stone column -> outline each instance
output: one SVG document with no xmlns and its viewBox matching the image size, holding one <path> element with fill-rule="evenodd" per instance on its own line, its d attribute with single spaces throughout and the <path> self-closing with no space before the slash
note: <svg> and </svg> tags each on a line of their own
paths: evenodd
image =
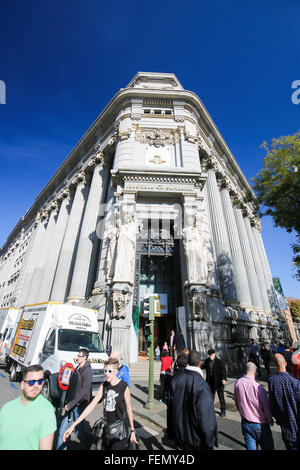
<svg viewBox="0 0 300 470">
<path fill-rule="evenodd" d="M 254 309 L 258 311 L 263 311 L 263 306 L 257 277 L 257 273 L 256 273 L 250 245 L 241 209 L 234 208 L 234 213 L 236 221 L 239 234 L 242 251 L 247 275 L 248 281 L 252 302 Z"/>
<path fill-rule="evenodd" d="M 226 225 L 223 212 L 221 200 L 215 173 L 212 169 L 208 171 L 207 186 L 207 190 L 209 201 L 209 209 L 211 216 L 211 222 L 216 253 L 217 264 L 220 286 L 223 300 L 228 302 L 237 303 L 237 296 L 235 284 L 235 280 L 232 266 L 232 262 Z"/>
<path fill-rule="evenodd" d="M 87 186 L 86 175 L 82 172 L 75 177 L 72 184 L 77 185 L 71 211 L 62 246 L 58 262 L 50 298 L 53 301 L 64 302 L 69 284 L 74 260 L 74 251 L 76 248 L 77 241 L 85 205 L 88 190 Z"/>
<path fill-rule="evenodd" d="M 262 267 L 261 262 L 255 241 L 251 227 L 251 225 L 248 217 L 244 217 L 244 221 L 246 228 L 250 245 L 252 252 L 254 263 L 255 268 L 257 275 L 261 296 L 264 312 L 270 312 L 270 306 L 267 293 L 267 289 L 265 284 L 265 280 Z"/>
<path fill-rule="evenodd" d="M 23 285 L 18 302 L 20 306 L 27 304 L 29 300 L 29 292 L 32 278 L 36 261 L 37 261 L 43 241 L 48 219 L 48 212 L 38 212 L 35 222 L 36 229 L 32 235 L 30 253 L 28 257 L 27 264 L 25 272 Z"/>
<path fill-rule="evenodd" d="M 240 303 L 241 307 L 248 308 L 252 307 L 251 298 L 245 266 L 237 227 L 230 196 L 229 191 L 226 187 L 223 187 L 221 191 L 221 197 L 228 234 L 231 252 L 234 275 L 236 284 L 237 296 Z"/>
<path fill-rule="evenodd" d="M 38 297 L 38 302 L 48 301 L 49 300 L 53 282 L 58 259 L 64 236 L 69 217 L 69 212 L 71 203 L 70 198 L 70 192 L 67 188 L 58 198 L 59 203 L 61 200 L 61 205 L 58 216 L 50 247 L 48 253 L 47 259 L 45 265 L 44 271 L 39 290 Z"/>
<path fill-rule="evenodd" d="M 42 244 L 39 251 L 31 282 L 30 289 L 29 299 L 30 303 L 38 303 L 49 299 L 41 299 L 39 293 L 42 278 L 43 274 L 46 264 L 47 256 L 49 252 L 53 238 L 55 230 L 56 221 L 58 210 L 58 205 L 56 201 L 51 205 L 48 211 L 49 215 L 49 219 Z"/>
<path fill-rule="evenodd" d="M 85 299 L 86 295 L 90 268 L 93 269 L 95 261 L 95 257 L 92 256 L 93 249 L 96 239 L 96 228 L 99 217 L 99 210 L 101 202 L 103 202 L 103 189 L 107 171 L 104 170 L 103 163 L 104 163 L 102 153 L 98 153 L 93 159 L 90 164 L 91 168 L 96 165 L 94 169 L 88 197 L 81 229 L 77 252 L 69 295 L 67 301 L 80 301 Z"/>
<path fill-rule="evenodd" d="M 272 276 L 264 245 L 263 240 L 261 235 L 261 231 L 260 222 L 257 220 L 257 224 L 252 227 L 253 234 L 261 261 L 262 267 L 264 274 L 265 282 L 269 300 L 271 311 L 276 314 L 281 314 L 276 293 L 274 288 Z"/>
</svg>

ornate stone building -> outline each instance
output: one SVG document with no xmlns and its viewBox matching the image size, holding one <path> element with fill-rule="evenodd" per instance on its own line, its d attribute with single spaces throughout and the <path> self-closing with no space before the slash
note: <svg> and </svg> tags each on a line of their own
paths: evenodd
<svg viewBox="0 0 300 470">
<path fill-rule="evenodd" d="M 200 99 L 194 93 L 184 90 L 175 75 L 163 73 L 138 73 L 127 86 L 116 94 L 65 160 L 10 235 L 0 252 L 0 307 L 19 306 L 48 301 L 65 302 L 92 307 L 98 310 L 99 327 L 105 343 L 122 350 L 125 362 L 134 362 L 145 349 L 142 332 L 144 321 L 141 314 L 146 293 L 159 293 L 164 301 L 155 323 L 155 341 L 161 343 L 168 338 L 170 329 L 175 327 L 182 343 L 205 352 L 211 345 L 232 364 L 237 362 L 250 337 L 262 340 L 280 339 L 285 336 L 285 327 L 273 286 L 271 274 L 261 235 L 260 221 L 255 215 L 255 197 L 249 184 Z"/>
</svg>

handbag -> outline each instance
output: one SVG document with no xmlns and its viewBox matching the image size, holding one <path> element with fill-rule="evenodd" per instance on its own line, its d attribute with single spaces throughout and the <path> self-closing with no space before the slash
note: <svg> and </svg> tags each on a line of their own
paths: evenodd
<svg viewBox="0 0 300 470">
<path fill-rule="evenodd" d="M 112 442 L 119 441 L 123 440 L 128 438 L 128 428 L 125 421 L 124 417 L 115 422 L 105 426 L 104 430 L 105 440 L 105 444 L 109 446 Z"/>
<path fill-rule="evenodd" d="M 91 450 L 102 450 L 103 448 L 103 433 L 105 422 L 103 417 L 100 418 L 100 419 L 95 422 L 92 428 L 92 443 L 90 449 Z"/>
</svg>

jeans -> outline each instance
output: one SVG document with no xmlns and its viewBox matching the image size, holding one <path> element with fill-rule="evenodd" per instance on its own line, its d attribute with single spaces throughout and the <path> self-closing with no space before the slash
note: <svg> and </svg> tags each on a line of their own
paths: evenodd
<svg viewBox="0 0 300 470">
<path fill-rule="evenodd" d="M 64 444 L 63 440 L 63 436 L 66 431 L 78 418 L 85 408 L 85 406 L 81 407 L 82 406 L 77 406 L 71 411 L 66 413 L 60 424 L 58 431 L 58 436 L 56 450 L 67 450 L 67 440 Z M 87 444 L 87 436 L 84 430 L 84 426 L 85 424 L 83 420 L 82 422 L 77 425 L 75 432 L 77 436 L 81 443 Z"/>
<path fill-rule="evenodd" d="M 250 422 L 244 419 L 242 419 L 241 427 L 245 442 L 247 450 L 258 450 L 258 445 L 260 445 L 262 450 L 274 450 L 274 443 L 270 426 L 267 424 L 262 424 L 258 423 Z"/>
</svg>

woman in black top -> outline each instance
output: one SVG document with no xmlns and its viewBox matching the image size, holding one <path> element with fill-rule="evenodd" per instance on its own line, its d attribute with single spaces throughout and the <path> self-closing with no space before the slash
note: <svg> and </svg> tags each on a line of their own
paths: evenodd
<svg viewBox="0 0 300 470">
<path fill-rule="evenodd" d="M 130 442 L 138 444 L 135 433 L 130 396 L 130 391 L 127 383 L 116 377 L 120 365 L 118 359 L 110 358 L 105 364 L 106 381 L 101 385 L 97 394 L 90 404 L 89 404 L 78 418 L 65 433 L 63 437 L 64 443 L 76 427 L 76 426 L 90 414 L 101 400 L 104 396 L 104 415 L 106 423 L 106 426 L 113 424 L 124 417 L 126 411 L 128 418 L 131 432 L 130 433 Z M 126 450 L 128 447 L 128 438 L 119 441 L 115 441 L 105 448 L 111 450 Z"/>
</svg>

